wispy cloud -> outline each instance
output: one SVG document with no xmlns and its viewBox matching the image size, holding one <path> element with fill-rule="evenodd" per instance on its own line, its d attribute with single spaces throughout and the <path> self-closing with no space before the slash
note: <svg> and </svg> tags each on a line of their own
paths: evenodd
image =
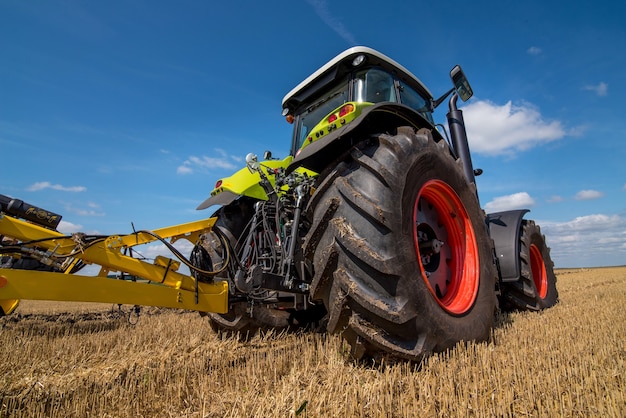
<svg viewBox="0 0 626 418">
<path fill-rule="evenodd" d="M 528 54 L 531 55 L 539 55 L 542 53 L 542 49 L 538 47 L 534 46 L 531 46 L 527 51 Z"/>
<path fill-rule="evenodd" d="M 182 175 L 191 174 L 196 170 L 227 169 L 234 169 L 238 166 L 232 162 L 240 160 L 238 157 L 228 155 L 224 150 L 216 149 L 215 151 L 218 156 L 217 157 L 199 156 L 191 156 L 180 165 L 177 169 L 177 173 Z"/>
<path fill-rule="evenodd" d="M 58 231 L 65 234 L 69 234 L 81 231 L 83 227 L 82 225 L 78 224 L 76 224 L 62 220 L 61 220 L 57 228 Z"/>
<path fill-rule="evenodd" d="M 575 195 L 575 199 L 578 200 L 591 200 L 601 198 L 605 195 L 601 192 L 596 190 L 581 190 Z"/>
<path fill-rule="evenodd" d="M 183 174 L 181 175 L 191 174 L 193 173 L 193 169 L 191 166 L 191 162 L 187 161 L 185 161 L 182 166 L 177 167 L 177 174 Z"/>
<path fill-rule="evenodd" d="M 313 7 L 315 12 L 326 25 L 335 32 L 350 45 L 356 45 L 357 43 L 355 37 L 333 13 L 329 10 L 327 0 L 306 0 Z"/>
<path fill-rule="evenodd" d="M 489 101 L 476 101 L 464 107 L 466 126 L 471 147 L 474 152 L 490 155 L 514 155 L 513 151 L 523 151 L 538 145 L 564 138 L 566 132 L 560 121 L 546 121 L 536 107 L 528 103 L 524 103 L 520 105 L 513 105 L 511 101 L 503 105 L 498 105 Z"/>
<path fill-rule="evenodd" d="M 608 84 L 604 82 L 600 82 L 599 84 L 595 85 L 585 85 L 582 90 L 590 91 L 594 92 L 596 95 L 600 97 L 607 96 L 608 92 Z"/>
<path fill-rule="evenodd" d="M 97 203 L 89 202 L 86 204 L 87 208 L 81 207 L 76 207 L 70 204 L 65 204 L 65 209 L 67 212 L 71 212 L 80 216 L 105 216 L 106 214 Z"/>
<path fill-rule="evenodd" d="M 535 200 L 526 192 L 520 192 L 509 195 L 497 197 L 486 204 L 484 206 L 485 211 L 489 213 L 515 209 L 529 208 L 535 205 Z"/>
<path fill-rule="evenodd" d="M 30 191 L 38 191 L 46 189 L 51 189 L 59 191 L 72 192 L 83 192 L 87 190 L 87 188 L 83 186 L 65 186 L 58 184 L 53 184 L 47 181 L 42 182 L 37 182 L 30 186 L 25 190 Z"/>
</svg>

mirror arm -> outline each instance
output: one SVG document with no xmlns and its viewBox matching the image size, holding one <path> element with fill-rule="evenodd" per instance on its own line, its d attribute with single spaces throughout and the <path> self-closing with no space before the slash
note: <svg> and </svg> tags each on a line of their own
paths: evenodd
<svg viewBox="0 0 626 418">
<path fill-rule="evenodd" d="M 432 110 L 436 109 L 455 89 L 454 87 L 453 87 L 436 100 L 432 101 L 431 102 Z"/>
</svg>

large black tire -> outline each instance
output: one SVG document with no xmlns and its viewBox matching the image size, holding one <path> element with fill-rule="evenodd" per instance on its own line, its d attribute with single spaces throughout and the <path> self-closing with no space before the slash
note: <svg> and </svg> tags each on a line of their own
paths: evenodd
<svg viewBox="0 0 626 418">
<path fill-rule="evenodd" d="M 423 129 L 416 133 L 411 128 L 400 128 L 395 136 L 383 134 L 359 144 L 333 169 L 324 175 L 309 206 L 314 222 L 305 243 L 305 255 L 313 256 L 315 273 L 311 288 L 313 297 L 324 301 L 329 314 L 327 331 L 341 333 L 350 344 L 354 358 L 370 358 L 392 357 L 418 361 L 432 352 L 447 350 L 459 341 L 484 340 L 489 338 L 496 311 L 495 285 L 497 276 L 491 243 L 473 185 L 466 181 L 458 160 L 454 160 L 445 141 L 435 142 L 429 130 Z"/>
<path fill-rule="evenodd" d="M 214 227 L 219 230 L 224 238 L 229 241 L 231 252 L 230 257 L 236 257 L 236 251 L 239 247 L 238 239 L 245 232 L 247 224 L 253 215 L 253 210 L 254 201 L 247 198 L 241 198 L 229 205 L 224 206 L 211 216 L 219 218 Z M 224 314 L 212 313 L 207 313 L 211 328 L 216 332 L 221 333 L 236 334 L 245 339 L 255 335 L 259 328 L 257 324 L 246 310 L 246 303 L 237 303 L 231 305 L 228 313 Z M 206 236 L 201 243 L 196 245 L 192 251 L 190 259 L 193 265 L 204 270 L 213 270 L 221 267 L 222 260 L 212 259 L 210 252 L 215 258 L 215 250 L 211 250 L 209 240 L 216 240 L 218 236 Z M 215 280 L 226 280 L 229 272 L 225 270 Z M 202 280 L 210 279 L 198 273 L 192 272 L 193 276 Z"/>
<path fill-rule="evenodd" d="M 553 267 L 553 262 L 550 255 L 550 250 L 545 241 L 545 236 L 540 232 L 540 227 L 531 220 L 522 220 L 520 231 L 520 252 L 519 256 L 521 276 L 518 281 L 503 283 L 501 301 L 502 309 L 506 311 L 517 310 L 542 310 L 554 306 L 558 301 L 558 292 L 556 286 L 556 277 Z"/>
<path fill-rule="evenodd" d="M 231 303 L 228 314 L 207 313 L 212 330 L 219 333 L 236 335 L 243 340 L 251 338 L 261 330 L 284 330 L 290 326 L 290 312 L 283 310 L 269 308 L 260 304 L 250 310 L 247 301 Z M 247 231 L 246 227 L 253 215 L 255 200 L 243 197 L 229 205 L 221 208 L 213 216 L 219 217 L 214 227 L 219 229 L 223 237 L 229 241 L 232 252 L 230 256 L 235 257 L 241 246 L 240 237 Z M 218 263 L 214 263 L 205 247 L 198 245 L 192 250 L 190 259 L 194 265 L 204 270 L 212 270 L 221 267 L 222 260 Z M 229 270 L 225 270 L 217 279 L 225 279 Z M 199 274 L 193 276 L 206 280 L 207 278 Z"/>
</svg>

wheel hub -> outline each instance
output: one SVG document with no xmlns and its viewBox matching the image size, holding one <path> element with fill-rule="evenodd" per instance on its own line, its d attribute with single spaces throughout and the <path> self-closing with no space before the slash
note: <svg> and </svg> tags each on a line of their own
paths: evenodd
<svg viewBox="0 0 626 418">
<path fill-rule="evenodd" d="M 439 255 L 444 244 L 444 242 L 439 240 L 436 234 L 430 226 L 426 223 L 417 224 L 417 231 L 419 250 L 422 264 L 427 272 L 431 272 L 436 271 L 439 266 L 440 257 Z"/>
</svg>

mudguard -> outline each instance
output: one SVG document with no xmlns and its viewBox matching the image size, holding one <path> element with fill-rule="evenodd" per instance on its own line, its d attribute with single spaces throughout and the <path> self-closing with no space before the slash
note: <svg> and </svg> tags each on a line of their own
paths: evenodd
<svg viewBox="0 0 626 418">
<path fill-rule="evenodd" d="M 226 205 L 233 202 L 238 196 L 246 196 L 261 200 L 268 200 L 267 194 L 259 184 L 261 179 L 258 172 L 251 172 L 246 166 L 229 177 L 222 178 L 216 183 L 216 187 L 211 191 L 211 196 L 198 206 L 196 210 L 201 210 L 216 205 Z M 294 158 L 291 155 L 282 160 L 265 160 L 260 163 L 262 167 L 274 169 L 281 168 L 286 168 Z M 274 176 L 268 176 L 268 177 L 273 186 L 275 181 Z"/>
<path fill-rule="evenodd" d="M 264 190 L 259 184 L 261 178 L 258 172 L 251 172 L 246 166 L 232 175 L 221 179 L 216 184 L 217 187 L 212 190 L 211 196 L 199 205 L 196 210 L 206 209 L 211 206 L 219 205 L 223 206 L 231 203 L 240 196 L 245 196 L 260 200 L 269 200 Z M 272 170 L 277 169 L 283 169 L 287 168 L 294 158 L 291 155 L 282 160 L 277 159 L 261 161 L 260 165 L 268 174 L 267 176 L 273 187 L 275 184 L 275 176 L 271 174 Z M 298 172 L 305 173 L 309 176 L 317 176 L 315 172 L 303 169 L 297 169 Z"/>
<path fill-rule="evenodd" d="M 518 280 L 521 274 L 521 270 L 519 257 L 520 251 L 520 229 L 523 216 L 530 210 L 524 209 L 508 211 L 488 214 L 486 220 L 491 237 L 494 242 L 496 255 L 498 259 L 501 278 L 503 282 L 512 282 Z"/>
</svg>

